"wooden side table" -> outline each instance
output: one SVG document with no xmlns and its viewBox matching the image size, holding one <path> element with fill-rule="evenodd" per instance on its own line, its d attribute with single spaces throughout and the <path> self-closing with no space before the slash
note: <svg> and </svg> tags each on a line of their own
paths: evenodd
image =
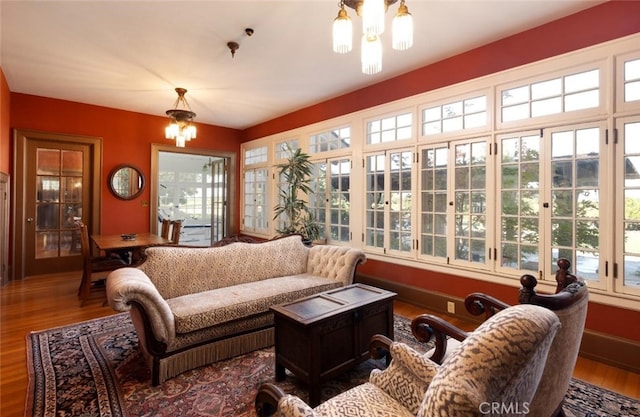
<svg viewBox="0 0 640 417">
<path fill-rule="evenodd" d="M 354 284 L 307 297 L 291 302 L 271 307 L 274 313 L 275 330 L 276 380 L 281 381 L 286 377 L 285 369 L 288 369 L 309 386 L 309 405 L 315 408 L 320 402 L 322 382 L 333 378 L 369 358 L 369 341 L 374 334 L 383 334 L 392 339 L 394 334 L 393 300 L 395 293 L 362 284 Z"/>
</svg>

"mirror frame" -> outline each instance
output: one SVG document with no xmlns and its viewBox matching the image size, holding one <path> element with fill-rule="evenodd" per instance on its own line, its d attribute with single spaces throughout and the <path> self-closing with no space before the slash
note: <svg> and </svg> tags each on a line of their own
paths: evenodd
<svg viewBox="0 0 640 417">
<path fill-rule="evenodd" d="M 109 175 L 107 183 L 109 189 L 112 194 L 117 198 L 124 200 L 131 200 L 136 198 L 141 195 L 145 187 L 145 178 L 141 170 L 134 166 L 130 164 L 120 164 L 112 169 Z M 130 195 L 121 194 L 115 189 L 113 181 L 117 174 L 124 169 L 130 169 L 136 172 L 138 176 L 138 189 Z"/>
</svg>

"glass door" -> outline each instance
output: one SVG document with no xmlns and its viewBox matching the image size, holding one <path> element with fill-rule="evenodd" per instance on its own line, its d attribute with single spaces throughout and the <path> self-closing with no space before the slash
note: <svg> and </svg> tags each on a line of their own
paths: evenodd
<svg viewBox="0 0 640 417">
<path fill-rule="evenodd" d="M 157 231 L 161 230 L 162 219 L 177 220 L 183 221 L 179 244 L 199 246 L 209 246 L 214 242 L 220 240 L 227 234 L 229 214 L 228 207 L 228 158 L 179 152 L 165 151 L 158 151 L 157 190 Z"/>
</svg>

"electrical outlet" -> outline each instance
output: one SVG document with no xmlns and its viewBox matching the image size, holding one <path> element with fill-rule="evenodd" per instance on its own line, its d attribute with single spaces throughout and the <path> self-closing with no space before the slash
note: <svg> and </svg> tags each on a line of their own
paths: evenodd
<svg viewBox="0 0 640 417">
<path fill-rule="evenodd" d="M 447 309 L 448 313 L 455 314 L 455 303 L 450 301 L 448 301 L 447 304 Z"/>
</svg>

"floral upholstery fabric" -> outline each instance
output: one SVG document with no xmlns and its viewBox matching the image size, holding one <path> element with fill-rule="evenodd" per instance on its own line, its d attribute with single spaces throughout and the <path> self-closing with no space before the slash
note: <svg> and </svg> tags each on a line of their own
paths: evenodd
<svg viewBox="0 0 640 417">
<path fill-rule="evenodd" d="M 441 365 L 437 365 L 407 345 L 395 342 L 391 345 L 392 361 L 386 371 L 372 371 L 369 382 L 353 388 L 312 409 L 297 397 L 286 395 L 279 400 L 277 415 L 291 417 L 340 416 L 433 416 L 450 417 L 490 415 L 491 403 L 502 405 L 500 416 L 522 415 L 536 390 L 551 343 L 560 324 L 556 314 L 544 308 L 530 305 L 518 305 L 504 310 L 492 317 L 471 333 L 461 344 L 459 350 Z"/>
</svg>

